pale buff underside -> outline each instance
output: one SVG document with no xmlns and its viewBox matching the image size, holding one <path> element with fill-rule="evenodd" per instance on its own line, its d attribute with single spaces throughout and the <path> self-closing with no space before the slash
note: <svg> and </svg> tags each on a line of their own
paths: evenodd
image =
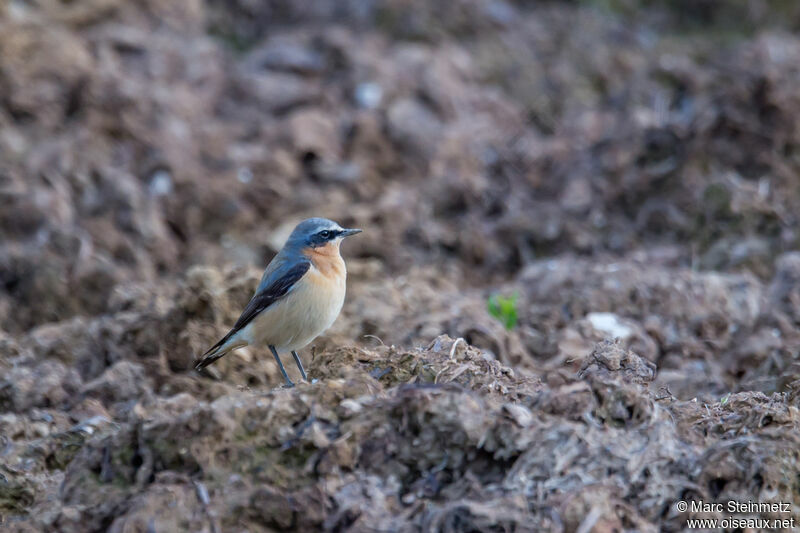
<svg viewBox="0 0 800 533">
<path fill-rule="evenodd" d="M 342 275 L 325 275 L 313 265 L 308 272 L 292 289 L 287 295 L 254 318 L 252 322 L 231 338 L 227 345 L 231 348 L 245 345 L 272 346 L 282 352 L 301 349 L 331 326 L 340 312 L 344 301 L 346 288 L 346 274 L 344 274 L 344 262 L 338 257 L 341 262 Z"/>
</svg>

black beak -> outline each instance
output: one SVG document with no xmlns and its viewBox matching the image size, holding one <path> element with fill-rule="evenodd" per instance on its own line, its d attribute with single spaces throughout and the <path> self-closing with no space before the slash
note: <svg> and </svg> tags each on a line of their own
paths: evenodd
<svg viewBox="0 0 800 533">
<path fill-rule="evenodd" d="M 345 237 L 359 233 L 363 232 L 362 231 L 361 229 L 343 229 L 340 235 L 343 237 Z"/>
</svg>

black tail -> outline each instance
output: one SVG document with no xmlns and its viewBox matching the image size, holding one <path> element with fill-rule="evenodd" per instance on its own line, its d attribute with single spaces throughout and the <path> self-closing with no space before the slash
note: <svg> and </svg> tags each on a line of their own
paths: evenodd
<svg viewBox="0 0 800 533">
<path fill-rule="evenodd" d="M 222 348 L 225 344 L 230 339 L 234 332 L 230 332 L 226 335 L 206 352 L 202 356 L 195 366 L 195 369 L 199 371 L 213 363 L 225 355 L 233 349 L 242 345 L 236 345 L 224 348 Z"/>
</svg>

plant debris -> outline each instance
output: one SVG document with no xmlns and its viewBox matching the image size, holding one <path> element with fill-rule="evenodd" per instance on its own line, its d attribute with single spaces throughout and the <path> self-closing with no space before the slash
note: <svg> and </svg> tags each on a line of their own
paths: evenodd
<svg viewBox="0 0 800 533">
<path fill-rule="evenodd" d="M 687 518 L 709 515 L 676 509 L 677 501 L 792 502 L 789 515 L 754 512 L 751 517 L 800 519 L 800 364 L 799 181 L 800 37 L 794 33 L 800 14 L 794 3 L 774 2 L 761 11 L 723 3 L 615 2 L 395 1 L 246 2 L 152 0 L 0 3 L 0 529 L 19 532 L 244 531 L 684 531 Z M 311 381 L 286 390 L 270 353 L 261 348 L 238 349 L 199 375 L 192 364 L 235 320 L 295 221 L 321 215 L 366 231 L 343 249 L 349 272 L 346 306 L 332 329 L 301 352 Z"/>
</svg>

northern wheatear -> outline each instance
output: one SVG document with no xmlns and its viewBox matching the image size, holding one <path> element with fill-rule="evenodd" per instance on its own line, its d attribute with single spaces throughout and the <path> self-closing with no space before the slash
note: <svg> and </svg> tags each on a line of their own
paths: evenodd
<svg viewBox="0 0 800 533">
<path fill-rule="evenodd" d="M 251 345 L 267 345 L 272 353 L 288 386 L 293 386 L 278 355 L 278 351 L 290 351 L 305 381 L 306 374 L 296 350 L 304 347 L 333 324 L 343 305 L 346 288 L 346 267 L 339 250 L 342 238 L 361 232 L 361 229 L 345 229 L 335 222 L 322 218 L 310 218 L 298 224 L 281 250 L 268 265 L 254 295 L 233 327 L 225 336 L 202 356 L 195 368 L 200 370 L 236 348 Z"/>
</svg>

